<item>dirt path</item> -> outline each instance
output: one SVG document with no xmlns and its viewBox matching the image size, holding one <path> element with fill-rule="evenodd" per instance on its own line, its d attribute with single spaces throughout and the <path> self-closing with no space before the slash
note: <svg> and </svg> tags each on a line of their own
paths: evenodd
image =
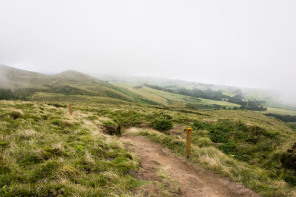
<svg viewBox="0 0 296 197">
<path fill-rule="evenodd" d="M 196 166 L 191 165 L 185 160 L 173 155 L 170 151 L 155 143 L 148 140 L 144 137 L 140 136 L 135 136 L 123 135 L 121 139 L 129 149 L 131 149 L 137 154 L 141 161 L 141 167 L 143 168 L 140 173 L 140 178 L 153 181 L 158 179 L 157 170 L 160 167 L 176 181 L 180 183 L 181 194 L 177 194 L 178 196 L 193 197 L 231 197 L 229 196 L 238 197 L 254 197 L 260 196 L 241 185 L 232 182 L 213 173 L 204 170 Z"/>
</svg>

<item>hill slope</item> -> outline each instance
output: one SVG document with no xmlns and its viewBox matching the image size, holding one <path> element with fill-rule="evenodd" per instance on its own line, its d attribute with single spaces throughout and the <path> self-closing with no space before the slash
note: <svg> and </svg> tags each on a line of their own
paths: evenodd
<svg viewBox="0 0 296 197">
<path fill-rule="evenodd" d="M 260 91 L 255 91 L 250 98 L 255 99 L 255 101 L 246 105 L 247 97 L 235 97 L 242 94 L 250 95 L 251 90 L 241 89 L 234 87 L 221 86 L 176 80 L 161 79 L 155 78 L 126 78 L 122 79 L 113 77 L 108 78 L 101 78 L 110 82 L 100 80 L 93 77 L 76 71 L 70 70 L 54 75 L 47 75 L 39 73 L 27 71 L 6 66 L 0 65 L 0 99 L 14 99 L 18 98 L 26 100 L 47 101 L 82 102 L 86 101 L 93 103 L 99 102 L 104 103 L 121 103 L 126 102 L 142 104 L 159 105 L 175 108 L 186 108 L 192 110 L 198 110 L 237 109 L 266 110 L 266 113 L 286 114 L 287 115 L 296 113 L 296 111 L 290 110 L 283 110 L 269 107 L 265 109 L 265 106 L 270 106 L 270 102 L 259 101 L 255 98 L 262 99 L 268 94 L 263 91 L 260 97 Z M 13 93 L 2 89 L 7 88 L 11 89 Z"/>
<path fill-rule="evenodd" d="M 94 78 L 88 75 L 75 71 L 70 70 L 54 75 L 48 75 L 32 72 L 1 65 L 3 66 L 0 66 L 1 80 L 0 88 L 11 89 L 18 97 L 42 101 L 50 100 L 62 98 L 66 102 L 74 97 L 79 101 L 88 100 L 98 100 L 93 98 L 101 97 L 106 98 L 104 102 L 109 102 L 107 98 L 118 99 L 120 104 L 123 101 L 150 104 L 158 104 L 143 98 L 139 95 L 133 93 L 126 89 L 120 88 L 106 82 Z M 103 103 L 105 99 L 98 99 Z M 80 97 L 77 95 L 84 95 L 85 97 Z"/>
<path fill-rule="evenodd" d="M 296 196 L 295 165 L 293 161 L 295 154 L 293 146 L 296 141 L 295 132 L 284 123 L 273 118 L 265 116 L 260 112 L 224 110 L 195 113 L 158 107 L 137 105 L 127 105 L 76 103 L 73 107 L 73 116 L 68 115 L 67 105 L 59 104 L 16 101 L 0 101 L 0 154 L 0 195 L 11 196 L 27 196 L 38 195 L 45 192 L 48 196 L 54 193 L 68 195 L 80 195 L 84 192 L 89 192 L 90 196 L 122 195 L 126 193 L 130 196 L 134 196 L 138 186 L 143 184 L 134 173 L 139 167 L 138 160 L 131 156 L 121 147 L 115 144 L 120 138 L 104 135 L 104 126 L 121 125 L 122 131 L 129 135 L 141 135 L 166 147 L 178 156 L 184 157 L 186 133 L 183 129 L 190 125 L 192 129 L 192 138 L 191 155 L 187 162 L 192 165 L 196 165 L 225 176 L 236 182 L 243 184 L 264 196 Z M 159 131 L 148 127 L 158 128 L 157 123 L 164 121 L 173 123 L 173 129 L 166 131 Z M 169 189 L 165 181 L 165 187 L 159 184 L 157 188 Z M 162 182 L 161 176 L 155 180 Z M 137 127 L 137 129 L 126 129 L 130 127 Z M 171 191 L 179 192 L 176 188 Z M 163 169 L 167 170 L 168 166 Z"/>
</svg>

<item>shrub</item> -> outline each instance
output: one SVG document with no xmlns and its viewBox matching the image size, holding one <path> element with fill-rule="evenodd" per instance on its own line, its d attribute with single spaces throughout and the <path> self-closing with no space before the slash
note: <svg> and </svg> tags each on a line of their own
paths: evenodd
<svg viewBox="0 0 296 197">
<path fill-rule="evenodd" d="M 2 89 L 1 87 L 0 92 L 0 100 L 13 100 L 17 99 L 17 97 L 14 92 L 13 92 L 9 89 Z"/>
<path fill-rule="evenodd" d="M 152 123 L 152 128 L 160 131 L 166 131 L 172 128 L 173 125 L 171 121 L 164 119 L 160 120 L 157 120 Z"/>
<path fill-rule="evenodd" d="M 195 122 L 194 120 L 193 127 L 194 129 L 198 130 L 202 130 L 202 129 L 206 130 L 212 127 L 211 126 L 211 125 L 207 123 L 200 121 L 196 120 Z"/>
<path fill-rule="evenodd" d="M 116 135 L 120 136 L 122 133 L 121 129 L 121 125 L 119 124 L 117 124 L 111 121 L 107 121 L 103 123 L 104 130 L 103 131 L 108 134 L 111 135 Z"/>
<path fill-rule="evenodd" d="M 67 107 L 67 105 L 58 103 L 49 103 L 47 104 L 58 108 L 63 108 Z"/>
<path fill-rule="evenodd" d="M 237 145 L 235 143 L 231 142 L 226 142 L 228 143 L 223 143 L 220 147 L 219 145 L 219 149 L 223 151 L 225 153 L 229 155 L 236 155 L 237 153 Z"/>
</svg>

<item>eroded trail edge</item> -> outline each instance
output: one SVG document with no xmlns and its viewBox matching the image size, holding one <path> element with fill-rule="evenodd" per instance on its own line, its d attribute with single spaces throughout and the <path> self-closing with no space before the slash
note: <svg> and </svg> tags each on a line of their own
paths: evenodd
<svg viewBox="0 0 296 197">
<path fill-rule="evenodd" d="M 136 153 L 136 154 L 140 159 L 142 169 L 139 175 L 146 180 L 153 180 L 157 177 L 155 169 L 160 168 L 164 169 L 168 175 L 170 175 L 173 179 L 179 183 L 181 191 L 177 196 L 194 197 L 231 197 L 229 196 L 238 197 L 254 197 L 259 195 L 239 184 L 233 182 L 216 174 L 207 171 L 195 165 L 192 165 L 184 159 L 178 157 L 173 154 L 167 149 L 149 140 L 142 136 L 123 135 L 121 138 L 127 148 Z"/>
</svg>

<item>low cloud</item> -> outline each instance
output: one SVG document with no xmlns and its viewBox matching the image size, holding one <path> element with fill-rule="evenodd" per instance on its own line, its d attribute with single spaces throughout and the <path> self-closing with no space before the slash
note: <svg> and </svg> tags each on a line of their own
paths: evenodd
<svg viewBox="0 0 296 197">
<path fill-rule="evenodd" d="M 273 89 L 280 92 L 278 96 L 295 103 L 295 90 L 296 79 L 293 75 L 296 71 L 296 21 L 296 1 L 260 1 L 256 0 L 244 1 L 178 1 L 170 0 L 158 1 L 154 0 L 148 1 L 86 1 L 78 0 L 48 1 L 30 0 L 26 1 L 18 0 L 0 1 L 0 63 L 22 69 L 47 73 L 56 73 L 70 69 L 76 70 L 90 74 L 133 75 L 162 77 L 207 83 L 259 88 Z M 1 83 L 5 84 L 5 77 L 1 76 Z"/>
</svg>

